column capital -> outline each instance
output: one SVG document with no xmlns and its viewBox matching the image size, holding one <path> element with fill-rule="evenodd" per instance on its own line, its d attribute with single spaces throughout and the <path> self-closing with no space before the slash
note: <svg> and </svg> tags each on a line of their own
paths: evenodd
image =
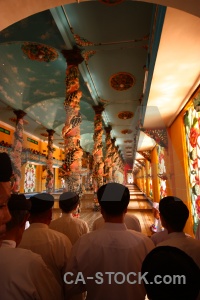
<svg viewBox="0 0 200 300">
<path fill-rule="evenodd" d="M 84 58 L 83 58 L 81 53 L 81 49 L 75 46 L 74 47 L 74 48 L 70 50 L 62 50 L 62 53 L 65 58 L 68 65 L 78 65 L 83 62 Z"/>
<path fill-rule="evenodd" d="M 52 129 L 48 129 L 46 130 L 49 135 L 50 136 L 54 136 L 52 135 L 56 132 Z"/>
<path fill-rule="evenodd" d="M 23 118 L 26 114 L 23 110 L 13 110 L 14 114 L 16 115 L 18 120 Z"/>
<path fill-rule="evenodd" d="M 92 106 L 95 112 L 95 114 L 102 114 L 102 113 L 104 110 L 105 109 L 103 105 L 102 104 L 98 104 L 100 105 Z"/>
<path fill-rule="evenodd" d="M 107 125 L 109 126 L 105 127 L 105 130 L 107 134 L 111 134 L 110 133 L 112 129 L 112 126 L 111 125 Z"/>
</svg>

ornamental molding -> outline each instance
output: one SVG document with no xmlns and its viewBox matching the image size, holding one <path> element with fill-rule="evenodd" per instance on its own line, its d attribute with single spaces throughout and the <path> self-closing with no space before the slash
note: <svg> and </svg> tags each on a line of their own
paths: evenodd
<svg viewBox="0 0 200 300">
<path fill-rule="evenodd" d="M 118 114 L 118 118 L 124 120 L 130 119 L 134 116 L 133 112 L 129 111 L 123 111 Z"/>
<path fill-rule="evenodd" d="M 42 44 L 30 42 L 25 42 L 21 47 L 21 48 L 23 52 L 29 59 L 34 60 L 41 62 L 48 62 L 56 60 L 58 58 L 58 54 L 56 50 L 52 47 Z"/>
<path fill-rule="evenodd" d="M 141 132 L 142 130 L 146 135 L 155 140 L 156 143 L 162 147 L 167 148 L 168 146 L 168 141 L 167 130 L 165 128 L 159 129 L 149 129 L 141 128 Z"/>
<path fill-rule="evenodd" d="M 110 84 L 112 88 L 118 91 L 123 91 L 128 89 L 135 85 L 135 83 L 136 81 L 134 76 L 129 73 L 125 72 L 118 72 L 110 77 Z"/>
</svg>

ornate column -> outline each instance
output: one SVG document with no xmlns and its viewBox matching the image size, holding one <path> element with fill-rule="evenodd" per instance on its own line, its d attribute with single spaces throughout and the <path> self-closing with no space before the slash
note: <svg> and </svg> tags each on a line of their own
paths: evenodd
<svg viewBox="0 0 200 300">
<path fill-rule="evenodd" d="M 113 128 L 109 125 L 108 127 L 105 127 L 106 135 L 106 148 L 105 165 L 106 181 L 107 183 L 112 181 L 112 146 L 111 135 L 110 133 L 112 129 Z"/>
<path fill-rule="evenodd" d="M 93 160 L 93 183 L 94 191 L 95 193 L 98 189 L 103 183 L 103 176 L 104 172 L 103 168 L 104 168 L 103 156 L 103 152 L 102 148 L 103 148 L 102 140 L 103 130 L 102 117 L 102 113 L 104 110 L 104 106 L 99 104 L 100 105 L 94 106 L 93 105 L 94 112 L 95 110 L 94 127 L 94 134 L 93 138 L 94 138 Z"/>
<path fill-rule="evenodd" d="M 53 164 L 53 151 L 54 153 L 53 144 L 53 135 L 55 132 L 55 131 L 51 129 L 47 129 L 46 131 L 48 132 L 48 143 L 47 147 L 48 151 L 47 156 L 47 169 L 46 186 L 46 190 L 48 193 L 52 193 L 54 188 L 54 181 Z"/>
<path fill-rule="evenodd" d="M 112 143 L 112 181 L 115 181 L 115 175 L 116 167 L 117 157 L 117 153 L 115 145 L 116 138 L 115 137 L 111 139 Z"/>
<path fill-rule="evenodd" d="M 12 112 L 14 112 L 17 118 L 16 121 L 16 128 L 14 134 L 14 138 L 12 150 L 11 154 L 12 164 L 14 176 L 14 180 L 12 188 L 12 192 L 15 193 L 19 193 L 20 189 L 21 171 L 22 162 L 21 159 L 23 139 L 23 118 L 26 114 L 24 111 L 20 110 L 15 110 Z"/>
<path fill-rule="evenodd" d="M 78 66 L 83 60 L 80 49 L 76 48 L 72 50 L 65 50 L 62 52 L 65 58 L 67 63 L 66 76 L 66 98 L 64 104 L 64 108 L 66 112 L 66 120 L 65 125 L 62 130 L 62 135 L 64 140 L 65 148 L 65 157 L 63 165 L 60 172 L 61 176 L 65 179 L 66 191 L 72 191 L 79 192 L 80 185 L 81 163 L 83 152 L 82 148 L 80 146 L 80 124 L 82 120 L 80 112 L 80 100 L 82 96 L 82 92 L 79 89 L 80 86 L 79 81 L 79 73 Z"/>
</svg>

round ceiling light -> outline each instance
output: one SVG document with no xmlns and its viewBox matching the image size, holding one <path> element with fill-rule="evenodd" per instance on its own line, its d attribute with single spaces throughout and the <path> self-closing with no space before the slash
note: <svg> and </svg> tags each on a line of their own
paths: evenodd
<svg viewBox="0 0 200 300">
<path fill-rule="evenodd" d="M 122 130 L 121 133 L 124 134 L 131 134 L 133 131 L 129 129 L 124 129 L 126 130 Z"/>
<path fill-rule="evenodd" d="M 130 119 L 134 116 L 133 112 L 129 111 L 123 111 L 118 114 L 118 118 L 124 120 Z"/>
<path fill-rule="evenodd" d="M 112 88 L 118 91 L 123 91 L 128 89 L 132 87 L 135 83 L 135 77 L 133 76 L 129 73 L 124 72 L 120 72 L 115 74 L 110 78 L 110 84 Z"/>
<path fill-rule="evenodd" d="M 132 143 L 134 141 L 132 140 L 125 140 L 124 143 Z"/>
</svg>

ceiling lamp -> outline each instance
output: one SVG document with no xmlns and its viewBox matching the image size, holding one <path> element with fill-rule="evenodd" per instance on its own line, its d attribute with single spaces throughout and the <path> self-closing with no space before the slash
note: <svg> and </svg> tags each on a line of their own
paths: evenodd
<svg viewBox="0 0 200 300">
<path fill-rule="evenodd" d="M 133 76 L 129 73 L 124 72 L 120 72 L 115 74 L 110 78 L 110 84 L 112 88 L 118 91 L 123 91 L 128 89 L 132 87 L 135 83 L 135 77 Z"/>
<path fill-rule="evenodd" d="M 56 50 L 53 48 L 46 45 L 41 44 L 37 43 L 25 42 L 27 43 L 22 44 L 21 48 L 24 53 L 28 58 L 32 60 L 36 60 L 42 62 L 42 61 L 47 62 L 53 61 L 57 59 L 58 58 L 58 54 Z"/>
<path fill-rule="evenodd" d="M 132 143 L 134 141 L 132 140 L 125 140 L 124 143 Z"/>
<path fill-rule="evenodd" d="M 133 131 L 129 129 L 125 129 L 120 132 L 123 134 L 131 134 Z"/>
<path fill-rule="evenodd" d="M 124 120 L 130 119 L 135 115 L 131 112 L 129 111 L 123 111 L 118 114 L 118 118 Z"/>
</svg>

